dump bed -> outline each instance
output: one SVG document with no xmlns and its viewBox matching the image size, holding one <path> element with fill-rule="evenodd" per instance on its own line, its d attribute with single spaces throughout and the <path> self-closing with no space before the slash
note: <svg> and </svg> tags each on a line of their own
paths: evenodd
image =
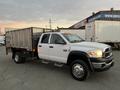
<svg viewBox="0 0 120 90">
<path fill-rule="evenodd" d="M 18 29 L 20 30 L 7 31 L 6 34 L 6 48 L 14 48 L 25 49 L 29 51 L 33 51 L 32 50 L 37 48 L 38 41 L 40 36 L 44 29 L 42 28 L 36 28 L 30 27 L 32 28 Z"/>
</svg>

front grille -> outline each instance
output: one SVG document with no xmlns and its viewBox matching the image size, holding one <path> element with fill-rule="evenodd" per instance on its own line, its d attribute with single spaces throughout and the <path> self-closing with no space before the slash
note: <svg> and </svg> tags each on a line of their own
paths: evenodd
<svg viewBox="0 0 120 90">
<path fill-rule="evenodd" d="M 107 48 L 107 50 L 106 48 L 103 54 L 103 58 L 108 58 L 112 56 L 112 49 L 111 48 Z"/>
<path fill-rule="evenodd" d="M 112 48 L 109 48 L 105 49 L 105 52 L 109 52 L 111 49 Z"/>
<path fill-rule="evenodd" d="M 107 60 L 106 62 L 107 64 L 111 62 L 113 60 Z"/>
</svg>

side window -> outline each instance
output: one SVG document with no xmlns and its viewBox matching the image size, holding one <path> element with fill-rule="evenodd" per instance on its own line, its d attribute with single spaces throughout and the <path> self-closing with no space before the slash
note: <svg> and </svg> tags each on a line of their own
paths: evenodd
<svg viewBox="0 0 120 90">
<path fill-rule="evenodd" d="M 44 34 L 42 38 L 41 43 L 48 43 L 50 35 L 51 34 Z"/>
<path fill-rule="evenodd" d="M 56 34 L 52 34 L 50 42 L 50 44 L 65 44 L 65 42 L 62 37 Z"/>
</svg>

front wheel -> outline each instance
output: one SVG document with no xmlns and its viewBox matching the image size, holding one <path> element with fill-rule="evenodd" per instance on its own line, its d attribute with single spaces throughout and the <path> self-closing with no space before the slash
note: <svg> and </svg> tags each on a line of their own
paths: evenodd
<svg viewBox="0 0 120 90">
<path fill-rule="evenodd" d="M 71 67 L 71 73 L 74 79 L 81 81 L 84 81 L 89 75 L 89 70 L 88 66 L 84 61 L 80 60 L 76 60 L 72 62 Z"/>
<path fill-rule="evenodd" d="M 25 62 L 25 58 L 22 57 L 20 53 L 14 53 L 12 57 L 14 62 L 18 64 L 23 63 Z"/>
</svg>

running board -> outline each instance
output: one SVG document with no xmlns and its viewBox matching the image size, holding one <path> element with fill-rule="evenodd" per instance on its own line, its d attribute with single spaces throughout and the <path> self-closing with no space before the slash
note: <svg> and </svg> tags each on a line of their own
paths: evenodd
<svg viewBox="0 0 120 90">
<path fill-rule="evenodd" d="M 50 62 L 45 60 L 44 60 L 40 61 L 44 64 L 48 64 Z"/>
<path fill-rule="evenodd" d="M 61 63 L 54 63 L 54 65 L 58 67 L 62 67 L 64 65 Z"/>
</svg>

